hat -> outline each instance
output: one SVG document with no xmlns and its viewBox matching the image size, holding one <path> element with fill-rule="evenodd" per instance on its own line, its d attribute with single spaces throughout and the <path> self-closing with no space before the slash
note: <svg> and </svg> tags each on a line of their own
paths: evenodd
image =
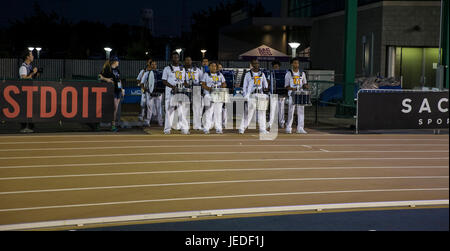
<svg viewBox="0 0 450 251">
<path fill-rule="evenodd" d="M 119 58 L 117 56 L 113 56 L 110 58 L 110 62 L 119 61 Z"/>
</svg>

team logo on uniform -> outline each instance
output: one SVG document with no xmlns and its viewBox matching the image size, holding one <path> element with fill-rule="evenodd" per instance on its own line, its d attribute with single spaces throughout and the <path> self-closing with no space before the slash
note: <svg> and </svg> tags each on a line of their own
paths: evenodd
<svg viewBox="0 0 450 251">
<path fill-rule="evenodd" d="M 218 82 L 219 81 L 219 77 L 217 76 L 212 76 L 213 83 L 214 82 Z"/>
<path fill-rule="evenodd" d="M 261 84 L 261 78 L 259 76 L 255 76 L 254 79 L 254 84 L 258 86 L 262 85 Z"/>
<path fill-rule="evenodd" d="M 192 72 L 188 72 L 188 78 L 194 80 L 195 80 L 195 74 Z"/>
<path fill-rule="evenodd" d="M 181 80 L 182 80 L 182 72 L 178 71 L 176 71 L 175 74 L 176 79 Z"/>
<path fill-rule="evenodd" d="M 293 84 L 296 85 L 300 85 L 301 83 L 301 77 L 299 76 L 294 76 L 293 79 Z"/>
</svg>

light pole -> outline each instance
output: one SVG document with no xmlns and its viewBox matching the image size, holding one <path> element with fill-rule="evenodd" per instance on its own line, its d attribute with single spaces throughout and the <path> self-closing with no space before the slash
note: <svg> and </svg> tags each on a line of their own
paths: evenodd
<svg viewBox="0 0 450 251">
<path fill-rule="evenodd" d="M 38 60 L 40 57 L 40 51 L 43 49 L 41 47 L 37 47 L 35 48 L 37 52 Z"/>
<path fill-rule="evenodd" d="M 201 49 L 203 50 L 200 50 L 202 54 L 202 59 L 205 58 L 205 53 L 208 51 L 205 49 Z"/>
<path fill-rule="evenodd" d="M 292 58 L 295 58 L 296 56 L 296 50 L 300 45 L 301 44 L 296 42 L 292 42 L 290 43 L 289 44 L 289 45 L 292 49 Z"/>
<path fill-rule="evenodd" d="M 109 60 L 110 58 L 110 52 L 113 50 L 111 48 L 107 47 L 104 48 L 104 49 L 106 53 L 106 59 Z"/>
<path fill-rule="evenodd" d="M 181 54 L 183 50 L 184 49 L 179 48 L 177 49 L 176 50 L 176 51 L 179 55 L 180 56 L 180 60 L 183 60 Z"/>
</svg>

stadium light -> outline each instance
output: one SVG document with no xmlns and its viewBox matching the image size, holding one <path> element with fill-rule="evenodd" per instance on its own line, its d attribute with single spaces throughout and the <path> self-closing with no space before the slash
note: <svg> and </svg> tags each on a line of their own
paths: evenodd
<svg viewBox="0 0 450 251">
<path fill-rule="evenodd" d="M 107 47 L 104 48 L 104 49 L 106 53 L 106 59 L 108 59 L 109 61 L 110 57 L 110 52 L 113 50 L 111 48 Z"/>
<path fill-rule="evenodd" d="M 295 58 L 296 56 L 296 50 L 300 45 L 300 43 L 296 42 L 292 42 L 290 43 L 289 44 L 289 45 L 292 49 L 292 58 Z"/>
<path fill-rule="evenodd" d="M 34 50 L 36 48 L 32 47 L 28 47 L 28 49 L 30 52 Z"/>
<path fill-rule="evenodd" d="M 38 60 L 40 57 L 40 51 L 43 49 L 40 47 L 37 47 L 35 48 L 37 51 Z"/>
<path fill-rule="evenodd" d="M 205 58 L 205 52 L 206 54 L 207 50 L 203 49 L 201 50 L 200 50 L 202 54 L 202 58 Z"/>
</svg>

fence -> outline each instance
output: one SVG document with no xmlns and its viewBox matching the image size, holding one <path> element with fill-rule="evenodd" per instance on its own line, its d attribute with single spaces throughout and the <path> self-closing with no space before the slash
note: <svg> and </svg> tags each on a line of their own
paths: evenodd
<svg viewBox="0 0 450 251">
<path fill-rule="evenodd" d="M 32 66 L 43 68 L 44 71 L 40 78 L 48 80 L 71 79 L 90 79 L 95 78 L 100 72 L 105 61 L 103 60 L 90 60 L 68 59 L 35 59 Z M 19 69 L 22 63 L 22 59 L 12 58 L 0 58 L 0 79 L 18 79 L 18 75 Z M 119 67 L 121 72 L 121 76 L 125 78 L 136 78 L 140 70 L 146 66 L 146 60 L 122 60 Z M 223 61 L 221 63 L 224 68 L 249 68 L 249 61 Z M 160 70 L 171 63 L 166 61 L 157 61 L 157 66 Z M 260 62 L 260 67 L 267 69 L 271 68 L 271 62 Z M 301 62 L 301 69 L 309 69 L 309 62 Z M 289 62 L 282 62 L 281 68 L 286 69 L 290 68 Z M 194 65 L 200 65 L 200 62 L 194 62 Z"/>
</svg>

